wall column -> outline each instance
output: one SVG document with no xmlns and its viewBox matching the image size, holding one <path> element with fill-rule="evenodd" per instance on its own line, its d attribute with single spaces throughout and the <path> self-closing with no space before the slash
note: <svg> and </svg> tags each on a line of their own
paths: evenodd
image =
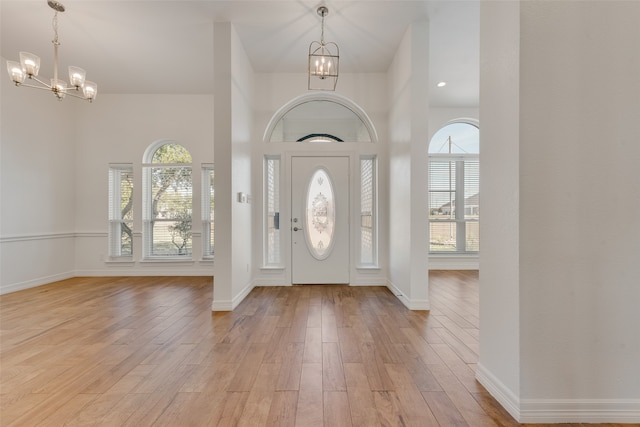
<svg viewBox="0 0 640 427">
<path fill-rule="evenodd" d="M 232 267 L 232 240 L 233 219 L 232 210 L 233 205 L 232 184 L 232 120 L 231 107 L 232 103 L 231 44 L 231 24 L 227 22 L 216 23 L 214 25 L 214 109 L 214 151 L 215 173 L 215 249 L 213 298 L 212 310 L 217 311 L 232 310 L 232 286 L 233 282 Z"/>
</svg>

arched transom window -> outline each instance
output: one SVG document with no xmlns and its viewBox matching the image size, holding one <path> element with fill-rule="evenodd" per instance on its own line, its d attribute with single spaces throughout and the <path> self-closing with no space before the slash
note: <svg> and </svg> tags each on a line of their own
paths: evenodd
<svg viewBox="0 0 640 427">
<path fill-rule="evenodd" d="M 269 142 L 305 142 L 309 143 L 320 142 L 372 142 L 371 131 L 360 116 L 350 108 L 334 100 L 320 99 L 310 99 L 299 103 L 284 112 L 271 131 Z"/>
</svg>

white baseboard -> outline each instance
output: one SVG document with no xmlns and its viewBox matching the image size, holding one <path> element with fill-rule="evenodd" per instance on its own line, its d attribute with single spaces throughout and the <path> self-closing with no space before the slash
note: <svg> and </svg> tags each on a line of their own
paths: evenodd
<svg viewBox="0 0 640 427">
<path fill-rule="evenodd" d="M 254 287 L 267 287 L 288 286 L 292 286 L 291 284 L 287 283 L 280 278 L 272 278 L 263 277 L 255 279 L 254 280 Z"/>
<path fill-rule="evenodd" d="M 551 423 L 640 423 L 640 399 L 520 399 L 509 389 L 481 364 L 477 365 L 476 378 L 499 403 L 520 423 L 544 424 Z"/>
<path fill-rule="evenodd" d="M 408 308 L 411 310 L 422 311 L 426 311 L 430 310 L 430 301 L 427 299 L 422 300 L 412 299 L 410 303 Z"/>
<path fill-rule="evenodd" d="M 459 256 L 436 255 L 434 256 L 430 256 L 428 260 L 428 266 L 430 270 L 479 270 L 479 258 L 477 255 L 471 256 Z"/>
<path fill-rule="evenodd" d="M 640 424 L 640 399 L 521 399 L 520 418 L 519 422 L 524 423 L 627 423 Z"/>
<path fill-rule="evenodd" d="M 480 363 L 478 363 L 476 371 L 476 378 L 487 390 L 503 407 L 514 419 L 520 422 L 520 399 L 512 390 L 507 387 Z"/>
<path fill-rule="evenodd" d="M 233 304 L 230 300 L 226 300 L 224 301 L 213 301 L 211 304 L 211 311 L 233 311 Z"/>
<path fill-rule="evenodd" d="M 66 272 L 53 275 L 42 277 L 37 278 L 22 282 L 10 284 L 0 287 L 0 295 L 15 292 L 32 288 L 52 283 L 57 281 L 69 279 L 78 276 L 73 272 Z"/>
<path fill-rule="evenodd" d="M 383 277 L 375 277 L 377 278 L 369 277 L 356 277 L 355 280 L 350 283 L 350 286 L 387 286 L 388 280 Z"/>
<path fill-rule="evenodd" d="M 212 269 L 200 269 L 192 268 L 176 269 L 175 267 L 163 269 L 139 269 L 115 267 L 106 269 L 76 270 L 74 276 L 77 277 L 107 277 L 130 276 L 197 276 L 213 276 Z"/>
<path fill-rule="evenodd" d="M 233 309 L 233 304 L 231 300 L 222 300 L 224 301 L 217 300 L 213 300 L 211 310 L 214 311 L 232 311 Z"/>
<path fill-rule="evenodd" d="M 242 291 L 231 300 L 214 300 L 212 303 L 212 311 L 233 311 L 246 297 L 253 289 L 256 286 L 251 282 L 245 286 Z"/>
<path fill-rule="evenodd" d="M 428 299 L 422 300 L 411 299 L 406 296 L 401 290 L 390 281 L 386 281 L 386 287 L 410 310 L 430 310 L 430 303 Z"/>
</svg>

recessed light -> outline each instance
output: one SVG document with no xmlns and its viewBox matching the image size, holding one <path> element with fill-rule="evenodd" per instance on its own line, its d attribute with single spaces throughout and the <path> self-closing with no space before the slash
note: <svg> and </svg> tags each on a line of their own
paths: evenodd
<svg viewBox="0 0 640 427">
<path fill-rule="evenodd" d="M 447 83 L 444 81 L 442 81 L 438 83 L 437 86 L 438 87 L 442 87 L 446 86 Z"/>
</svg>

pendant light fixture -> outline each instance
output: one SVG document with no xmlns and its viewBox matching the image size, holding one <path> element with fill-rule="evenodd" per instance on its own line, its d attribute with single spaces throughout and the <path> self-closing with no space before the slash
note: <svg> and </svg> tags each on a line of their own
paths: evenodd
<svg viewBox="0 0 640 427">
<path fill-rule="evenodd" d="M 52 91 L 60 101 L 67 95 L 92 102 L 95 98 L 97 94 L 97 84 L 84 79 L 86 74 L 83 69 L 69 65 L 69 87 L 66 82 L 58 77 L 58 48 L 60 44 L 58 40 L 58 13 L 66 11 L 64 5 L 54 0 L 47 0 L 48 5 L 55 11 L 53 19 L 54 38 L 52 41 L 54 48 L 54 74 L 49 83 L 37 77 L 40 67 L 40 59 L 38 56 L 28 52 L 20 52 L 20 62 L 14 61 L 7 61 L 7 69 L 10 76 L 16 86 L 22 86 L 48 90 Z M 27 78 L 35 83 L 31 84 L 24 83 Z"/>
<path fill-rule="evenodd" d="M 309 51 L 308 74 L 308 90 L 329 90 L 334 91 L 337 83 L 339 68 L 339 49 L 336 43 L 333 42 L 325 43 L 324 38 L 324 20 L 329 11 L 326 6 L 319 6 L 316 13 L 321 17 L 321 35 L 320 42 L 314 41 L 310 44 Z"/>
</svg>

